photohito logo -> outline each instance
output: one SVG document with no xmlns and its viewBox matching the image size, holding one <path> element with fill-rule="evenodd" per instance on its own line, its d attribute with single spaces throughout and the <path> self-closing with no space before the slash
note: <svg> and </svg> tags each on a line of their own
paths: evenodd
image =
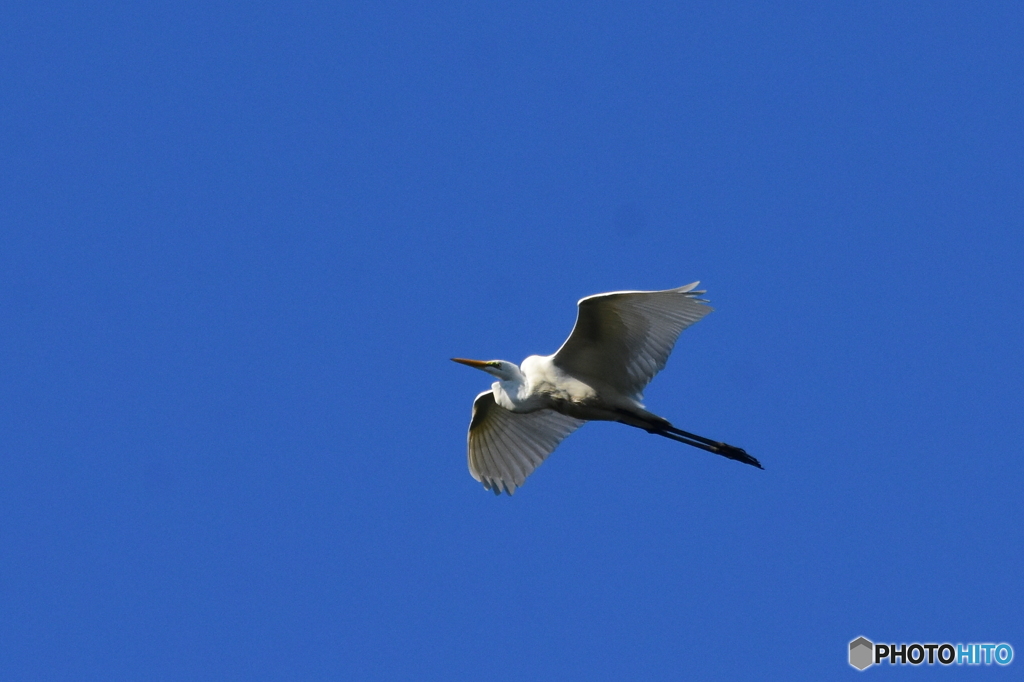
<svg viewBox="0 0 1024 682">
<path fill-rule="evenodd" d="M 931 665 L 938 663 L 944 665 L 990 665 L 994 663 L 1005 666 L 1012 662 L 1014 653 L 1012 646 L 1006 643 L 971 643 L 965 644 L 939 643 L 885 644 L 872 642 L 864 637 L 859 637 L 849 643 L 849 664 L 860 670 L 887 660 L 890 665 L 901 664 L 918 665 L 924 663 Z"/>
</svg>

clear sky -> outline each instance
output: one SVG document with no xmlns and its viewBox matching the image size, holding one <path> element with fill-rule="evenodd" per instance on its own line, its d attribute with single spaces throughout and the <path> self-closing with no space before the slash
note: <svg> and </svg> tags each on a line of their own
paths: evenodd
<svg viewBox="0 0 1024 682">
<path fill-rule="evenodd" d="M 822 679 L 859 675 L 846 661 L 848 642 L 1010 642 L 1024 667 L 1024 399 L 1024 10 L 1019 2 L 853 3 L 404 3 L 11 3 L 0 11 L 0 675 L 2 680 L 177 679 L 555 680 Z M 744 447 L 766 466 L 760 471 L 617 424 L 589 424 L 568 439 L 512 498 L 490 495 L 466 471 L 465 437 L 473 398 L 491 379 L 448 358 L 512 359 L 554 352 L 571 329 L 577 298 L 606 290 L 672 288 L 701 279 L 716 311 L 684 333 L 668 366 L 647 391 L 647 405 L 682 428 Z"/>
</svg>

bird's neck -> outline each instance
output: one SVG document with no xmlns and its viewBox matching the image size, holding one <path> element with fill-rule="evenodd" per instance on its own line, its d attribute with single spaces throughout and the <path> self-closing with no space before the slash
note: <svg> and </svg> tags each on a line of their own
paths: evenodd
<svg viewBox="0 0 1024 682">
<path fill-rule="evenodd" d="M 527 411 L 530 394 L 526 378 L 521 374 L 515 378 L 494 382 L 492 388 L 496 403 L 502 407 L 511 411 L 518 412 Z"/>
</svg>

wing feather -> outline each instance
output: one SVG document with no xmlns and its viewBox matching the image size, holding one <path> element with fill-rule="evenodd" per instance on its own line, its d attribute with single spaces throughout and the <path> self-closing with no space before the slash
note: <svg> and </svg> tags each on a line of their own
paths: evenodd
<svg viewBox="0 0 1024 682">
<path fill-rule="evenodd" d="M 548 409 L 527 413 L 514 413 L 495 404 L 493 391 L 485 391 L 476 397 L 468 437 L 468 463 L 471 476 L 498 495 L 503 491 L 511 495 L 560 443 L 565 438 L 585 422 Z"/>
<path fill-rule="evenodd" d="M 622 291 L 594 295 L 579 300 L 577 321 L 569 337 L 553 357 L 554 364 L 572 375 L 607 385 L 627 395 L 641 398 L 643 389 L 657 373 L 663 369 L 680 333 L 713 310 L 700 296 L 706 292 L 695 290 L 698 281 L 683 287 L 661 291 Z"/>
</svg>

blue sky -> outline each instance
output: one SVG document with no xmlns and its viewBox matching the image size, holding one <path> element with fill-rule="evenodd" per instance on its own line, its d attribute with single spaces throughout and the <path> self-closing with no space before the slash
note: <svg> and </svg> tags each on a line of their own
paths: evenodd
<svg viewBox="0 0 1024 682">
<path fill-rule="evenodd" d="M 792 3 L 760 8 L 738 3 L 610 4 L 216 3 L 26 3 L 0 12 L 0 544 L 0 676 L 4 679 L 439 679 L 822 679 L 859 674 L 846 664 L 846 643 L 860 635 L 882 642 L 1009 642 L 1024 656 L 1022 491 L 1024 300 L 1024 14 L 1019 3 Z M 647 406 L 685 429 L 744 447 L 765 465 L 764 472 L 615 424 L 589 424 L 566 441 L 512 498 L 495 498 L 468 476 L 464 441 L 472 400 L 490 378 L 448 361 L 451 356 L 513 359 L 554 352 L 573 326 L 576 299 L 599 291 L 672 288 L 700 278 L 717 311 L 684 333 L 667 368 L 647 390 Z"/>
</svg>

